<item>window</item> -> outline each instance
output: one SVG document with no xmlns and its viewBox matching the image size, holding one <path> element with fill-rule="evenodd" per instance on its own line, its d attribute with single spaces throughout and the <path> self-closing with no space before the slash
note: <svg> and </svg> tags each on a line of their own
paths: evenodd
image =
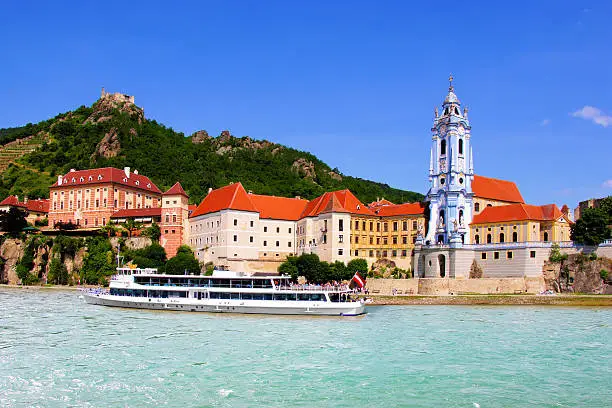
<svg viewBox="0 0 612 408">
<path fill-rule="evenodd" d="M 343 249 L 341 248 L 339 249 L 338 250 L 338 255 L 341 256 L 343 255 Z"/>
<path fill-rule="evenodd" d="M 407 250 L 402 250 L 401 255 L 402 257 L 406 257 L 407 255 Z"/>
<path fill-rule="evenodd" d="M 325 233 L 323 236 L 323 244 L 326 244 L 327 242 L 327 236 Z"/>
<path fill-rule="evenodd" d="M 292 247 L 292 242 L 289 241 L 288 243 L 288 247 Z"/>
<path fill-rule="evenodd" d="M 267 232 L 267 226 L 264 226 L 264 232 Z"/>
<path fill-rule="evenodd" d="M 536 256 L 536 251 L 530 251 L 530 256 L 531 258 L 535 258 Z"/>
<path fill-rule="evenodd" d="M 238 225 L 238 220 L 236 219 L 233 220 L 233 225 L 236 226 Z"/>
<path fill-rule="evenodd" d="M 384 250 L 382 251 L 382 255 L 385 259 L 386 258 L 388 254 L 387 251 L 388 250 Z"/>
<path fill-rule="evenodd" d="M 254 221 L 250 221 L 250 227 L 253 227 L 254 225 Z"/>
<path fill-rule="evenodd" d="M 446 141 L 447 140 L 443 139 L 440 144 L 440 154 L 442 155 L 446 155 Z"/>
<path fill-rule="evenodd" d="M 288 228 L 288 233 L 291 234 L 292 232 L 292 228 Z"/>
<path fill-rule="evenodd" d="M 364 220 L 362 223 L 362 230 L 366 231 L 364 230 L 366 230 L 366 223 Z"/>
<path fill-rule="evenodd" d="M 338 226 L 339 230 L 339 231 L 343 231 L 343 220 L 341 219 L 340 218 Z"/>
<path fill-rule="evenodd" d="M 417 229 L 417 221 L 413 221 L 412 224 L 412 229 L 415 230 Z"/>
<path fill-rule="evenodd" d="M 543 238 L 544 242 L 548 242 L 549 238 L 548 232 L 544 232 Z"/>
<path fill-rule="evenodd" d="M 386 221 L 383 225 L 383 230 L 384 232 L 388 232 L 388 224 Z"/>
<path fill-rule="evenodd" d="M 475 212 L 479 212 L 480 210 L 480 203 L 475 203 L 474 207 L 475 211 Z"/>
<path fill-rule="evenodd" d="M 276 247 L 279 247 L 280 246 L 280 242 L 278 241 L 276 241 Z"/>
<path fill-rule="evenodd" d="M 387 245 L 388 243 L 388 239 L 389 238 L 385 237 L 383 239 L 383 245 Z"/>
<path fill-rule="evenodd" d="M 373 222 L 370 222 L 369 225 L 369 230 L 372 231 L 373 231 Z"/>
<path fill-rule="evenodd" d="M 170 222 L 170 217 L 167 213 L 165 216 L 165 222 L 168 223 Z"/>
<path fill-rule="evenodd" d="M 357 250 L 354 251 L 354 256 L 357 256 L 355 257 L 359 256 L 359 251 Z"/>
<path fill-rule="evenodd" d="M 172 217 L 174 223 L 178 222 L 177 221 L 177 215 L 175 214 L 173 214 Z"/>
<path fill-rule="evenodd" d="M 462 155 L 463 153 L 463 139 L 459 139 L 459 154 Z"/>
<path fill-rule="evenodd" d="M 487 243 L 490 244 L 492 240 L 492 238 L 491 234 L 487 234 Z"/>
<path fill-rule="evenodd" d="M 500 243 L 504 243 L 505 241 L 505 235 L 504 233 L 500 233 L 499 240 Z"/>
<path fill-rule="evenodd" d="M 339 235 L 339 243 L 343 243 L 343 235 Z"/>
<path fill-rule="evenodd" d="M 355 244 L 358 244 L 359 242 L 359 236 L 355 236 L 355 240 L 354 238 L 355 242 Z"/>
<path fill-rule="evenodd" d="M 373 244 L 373 239 L 374 239 L 371 235 L 369 240 L 370 242 L 370 244 Z"/>
<path fill-rule="evenodd" d="M 393 222 L 393 229 L 394 233 L 396 231 L 398 231 L 398 222 Z"/>
<path fill-rule="evenodd" d="M 355 230 L 359 230 L 359 222 L 357 219 L 355 222 Z"/>
<path fill-rule="evenodd" d="M 480 239 L 479 235 L 475 235 L 475 243 L 478 244 L 480 243 Z"/>
<path fill-rule="evenodd" d="M 392 241 L 394 245 L 397 244 L 397 236 L 393 236 L 392 239 Z"/>
<path fill-rule="evenodd" d="M 369 252 L 369 257 L 373 257 L 374 256 L 374 252 L 375 251 L 371 250 Z"/>
<path fill-rule="evenodd" d="M 280 233 L 280 227 L 277 227 L 276 230 L 277 233 Z"/>
<path fill-rule="evenodd" d="M 267 246 L 267 240 L 266 242 L 264 239 L 263 244 L 264 247 Z"/>
<path fill-rule="evenodd" d="M 237 235 L 233 235 L 233 241 L 236 242 L 238 241 L 238 239 Z"/>
<path fill-rule="evenodd" d="M 407 244 L 408 242 L 408 238 L 407 236 L 403 236 L 402 239 L 402 244 Z"/>
<path fill-rule="evenodd" d="M 251 243 L 255 242 L 254 241 L 254 237 L 252 236 L 250 236 L 249 241 Z"/>
<path fill-rule="evenodd" d="M 397 250 L 393 250 L 392 253 L 392 257 L 397 257 Z"/>
<path fill-rule="evenodd" d="M 486 252 L 482 252 L 481 254 L 481 258 L 482 260 L 486 260 L 487 259 L 487 255 Z"/>
<path fill-rule="evenodd" d="M 494 252 L 494 259 L 499 259 L 499 252 L 495 251 L 497 252 Z"/>
<path fill-rule="evenodd" d="M 513 258 L 513 254 L 512 251 L 508 251 L 507 254 L 507 259 L 511 259 Z"/>
<path fill-rule="evenodd" d="M 403 223 L 402 227 L 403 231 L 407 231 L 408 229 L 408 223 L 407 221 L 403 221 Z"/>
<path fill-rule="evenodd" d="M 518 242 L 518 236 L 517 232 L 513 232 L 512 239 L 513 242 Z"/>
</svg>

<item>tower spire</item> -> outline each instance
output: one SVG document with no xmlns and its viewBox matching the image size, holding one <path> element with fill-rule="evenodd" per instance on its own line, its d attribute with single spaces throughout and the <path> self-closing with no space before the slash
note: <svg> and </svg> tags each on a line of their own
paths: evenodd
<svg viewBox="0 0 612 408">
<path fill-rule="evenodd" d="M 452 82 L 454 79 L 453 75 L 451 73 L 449 76 L 449 90 L 450 92 L 454 92 L 454 88 L 452 84 Z"/>
</svg>

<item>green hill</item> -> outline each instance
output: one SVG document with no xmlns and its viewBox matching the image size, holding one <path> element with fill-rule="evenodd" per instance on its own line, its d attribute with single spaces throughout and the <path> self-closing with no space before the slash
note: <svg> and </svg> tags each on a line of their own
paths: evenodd
<svg viewBox="0 0 612 408">
<path fill-rule="evenodd" d="M 205 196 L 209 187 L 217 188 L 232 182 L 242 181 L 245 188 L 259 194 L 270 194 L 289 197 L 298 196 L 311 199 L 327 191 L 348 188 L 366 203 L 381 197 L 397 202 L 419 201 L 423 198 L 421 194 L 392 188 L 385 184 L 343 175 L 311 154 L 264 140 L 254 140 L 248 137 L 235 137 L 224 131 L 217 137 L 212 137 L 202 130 L 188 137 L 144 116 L 143 110 L 126 100 L 112 95 L 100 99 L 89 108 L 84 106 L 42 122 L 17 128 L 0 129 L 0 198 L 12 194 L 33 197 L 48 196 L 48 187 L 57 179 L 57 175 L 67 173 L 71 168 L 82 169 L 110 166 L 121 168 L 128 166 L 151 178 L 163 191 L 179 180 L 195 204 Z"/>
</svg>

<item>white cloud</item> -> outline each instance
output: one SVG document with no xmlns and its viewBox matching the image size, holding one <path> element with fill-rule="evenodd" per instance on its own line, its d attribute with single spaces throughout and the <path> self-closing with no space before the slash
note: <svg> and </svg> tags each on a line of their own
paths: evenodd
<svg viewBox="0 0 612 408">
<path fill-rule="evenodd" d="M 612 116 L 607 115 L 603 113 L 600 109 L 587 105 L 581 109 L 570 114 L 573 116 L 582 118 L 586 120 L 590 120 L 597 124 L 602 126 L 607 127 L 612 124 Z"/>
<path fill-rule="evenodd" d="M 550 124 L 551 122 L 551 120 L 549 119 L 545 119 L 540 122 L 541 127 L 542 126 L 546 126 Z"/>
<path fill-rule="evenodd" d="M 607 180 L 603 182 L 602 187 L 607 188 L 612 188 L 612 179 L 608 180 Z"/>
</svg>

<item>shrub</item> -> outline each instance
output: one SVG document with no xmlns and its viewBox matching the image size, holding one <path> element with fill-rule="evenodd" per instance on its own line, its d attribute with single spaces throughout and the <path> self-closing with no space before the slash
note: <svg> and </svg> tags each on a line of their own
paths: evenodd
<svg viewBox="0 0 612 408">
<path fill-rule="evenodd" d="M 608 271 L 604 269 L 601 269 L 600 272 L 600 276 L 602 280 L 607 281 L 608 279 Z"/>
<path fill-rule="evenodd" d="M 54 258 L 51 262 L 49 269 L 48 277 L 47 282 L 60 285 L 68 285 L 69 277 L 68 271 L 66 267 L 59 258 Z"/>
</svg>

